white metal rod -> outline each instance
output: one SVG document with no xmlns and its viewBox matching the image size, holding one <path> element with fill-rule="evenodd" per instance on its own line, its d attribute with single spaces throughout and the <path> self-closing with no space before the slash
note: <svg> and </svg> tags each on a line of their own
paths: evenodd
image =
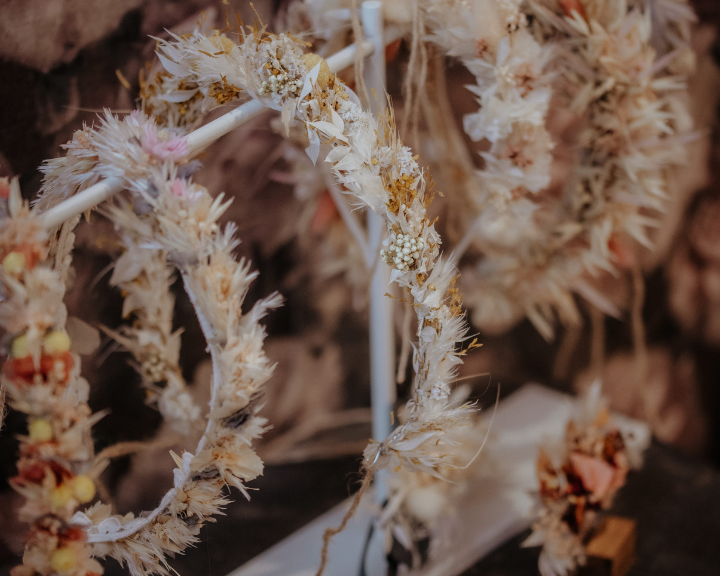
<svg viewBox="0 0 720 576">
<path fill-rule="evenodd" d="M 55 228 L 69 219 L 98 205 L 123 189 L 122 181 L 113 178 L 107 179 L 92 186 L 44 212 L 40 217 L 42 225 L 45 229 Z M 265 107 L 258 100 L 253 100 L 236 108 L 189 134 L 187 138 L 191 152 L 196 152 L 265 111 Z M 357 47 L 353 43 L 327 59 L 328 67 L 334 72 L 338 72 L 353 64 Z M 388 42 L 392 42 L 402 37 L 403 29 L 396 27 L 389 29 Z M 363 40 L 361 47 L 363 55 L 370 55 L 375 49 L 375 44 Z"/>
<path fill-rule="evenodd" d="M 50 229 L 62 224 L 71 218 L 88 210 L 108 199 L 115 194 L 124 189 L 123 182 L 120 178 L 108 178 L 67 199 L 48 210 L 40 216 L 42 226 L 46 229 Z"/>
<path fill-rule="evenodd" d="M 393 325 L 393 301 L 385 295 L 389 290 L 390 270 L 388 266 L 380 264 L 375 269 L 370 288 L 369 306 L 370 356 L 372 423 L 373 438 L 378 441 L 383 441 L 389 436 L 392 430 L 391 414 L 394 408 L 395 398 L 395 381 L 394 377 L 395 357 L 395 343 Z M 361 17 L 365 38 L 372 43 L 374 49 L 364 64 L 364 80 L 370 94 L 370 107 L 376 113 L 385 108 L 385 49 L 382 10 L 382 3 L 377 0 L 367 0 L 361 6 Z M 378 254 L 380 241 L 386 235 L 386 225 L 384 217 L 368 211 L 368 236 L 374 253 Z M 375 480 L 375 492 L 377 501 L 381 503 L 387 498 L 387 485 L 383 474 Z"/>
<path fill-rule="evenodd" d="M 211 143 L 254 118 L 258 116 L 268 109 L 258 100 L 251 100 L 226 113 L 212 121 L 190 133 L 187 137 L 188 146 L 191 153 L 195 153 Z"/>
</svg>

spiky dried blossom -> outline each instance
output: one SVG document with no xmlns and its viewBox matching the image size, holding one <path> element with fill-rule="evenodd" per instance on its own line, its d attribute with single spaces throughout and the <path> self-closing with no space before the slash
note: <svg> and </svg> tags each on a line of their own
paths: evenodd
<svg viewBox="0 0 720 576">
<path fill-rule="evenodd" d="M 689 34 L 694 15 L 685 0 L 644 1 L 608 0 L 547 1 L 491 0 L 470 3 L 459 0 L 430 0 L 425 4 L 434 42 L 461 60 L 476 77 L 480 110 L 465 117 L 465 131 L 475 140 L 489 140 L 491 149 L 481 153 L 486 166 L 478 172 L 476 242 L 484 256 L 473 272 L 468 271 L 468 301 L 474 309 L 473 321 L 482 327 L 502 329 L 526 315 L 546 338 L 552 336 L 556 314 L 565 322 L 577 322 L 578 314 L 572 295 L 575 290 L 592 297 L 586 277 L 625 266 L 634 240 L 647 247 L 651 245 L 646 232 L 655 222 L 650 213 L 663 210 L 669 168 L 684 161 L 684 143 L 687 139 L 687 109 L 674 95 L 685 88 L 685 79 L 692 70 L 693 55 L 689 47 Z M 561 194 L 549 187 L 552 144 L 545 125 L 552 89 L 556 99 L 569 107 L 583 125 L 572 173 Z"/>
<path fill-rule="evenodd" d="M 612 423 L 606 402 L 601 396 L 600 383 L 596 381 L 589 389 L 577 421 L 569 420 L 564 438 L 559 445 L 540 449 L 537 464 L 539 491 L 542 506 L 538 520 L 533 526 L 533 532 L 522 545 L 528 547 L 543 546 L 539 561 L 541 576 L 567 576 L 586 563 L 585 547 L 601 511 L 609 508 L 616 494 L 624 485 L 629 469 L 640 466 L 644 445 L 627 437 Z"/>
<path fill-rule="evenodd" d="M 441 478 L 424 472 L 415 472 L 403 469 L 394 472 L 388 476 L 388 498 L 378 519 L 378 526 L 384 530 L 386 552 L 396 563 L 406 565 L 408 569 L 416 569 L 432 563 L 451 551 L 453 544 L 453 531 L 458 528 L 455 518 L 458 509 L 463 506 L 463 499 L 467 494 L 469 480 L 478 474 L 480 462 L 472 465 L 487 434 L 487 423 L 479 421 L 472 426 L 454 428 L 447 436 L 446 440 L 456 465 L 445 470 Z M 454 390 L 451 399 L 451 405 L 461 405 L 466 399 L 469 388 L 460 387 Z"/>
</svg>

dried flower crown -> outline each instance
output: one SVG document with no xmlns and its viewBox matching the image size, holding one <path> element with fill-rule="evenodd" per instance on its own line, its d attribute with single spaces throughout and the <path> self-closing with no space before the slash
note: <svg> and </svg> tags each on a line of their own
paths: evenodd
<svg viewBox="0 0 720 576">
<path fill-rule="evenodd" d="M 231 255 L 236 243 L 232 224 L 221 230 L 217 223 L 228 205 L 191 180 L 193 166 L 181 127 L 193 125 L 208 108 L 235 98 L 242 92 L 281 112 L 284 123 L 303 122 L 309 138 L 308 154 L 315 162 L 323 145 L 334 175 L 349 193 L 387 219 L 390 236 L 385 245 L 402 246 L 409 237 L 412 257 L 394 261 L 392 277 L 412 299 L 418 318 L 418 343 L 413 361 L 416 373 L 407 421 L 386 440 L 371 443 L 365 451 L 366 466 L 376 471 L 388 465 L 438 475 L 441 467 L 457 465 L 443 436 L 470 416 L 470 406 L 449 407 L 449 386 L 464 352 L 457 348 L 467 332 L 452 263 L 439 257 L 440 238 L 426 215 L 429 201 L 424 175 L 408 148 L 399 142 L 390 112 L 379 120 L 363 110 L 317 55 L 302 55 L 302 43 L 287 35 L 267 35 L 256 26 L 238 45 L 218 34 L 209 38 L 199 33 L 159 43 L 158 54 L 167 72 L 144 86 L 145 108 L 158 114 L 162 128 L 152 118 L 137 112 L 120 119 L 107 113 L 98 128 L 77 131 L 65 158 L 48 162 L 42 196 L 32 212 L 21 201 L 15 184 L 1 232 L 2 279 L 10 295 L 0 310 L 0 321 L 15 337 L 3 378 L 15 407 L 32 415 L 30 435 L 22 441 L 19 474 L 13 484 L 28 498 L 22 517 L 32 524 L 23 565 L 13 570 L 16 576 L 59 573 L 77 576 L 103 573 L 94 557 L 110 556 L 128 565 L 133 574 L 168 573 L 165 555 L 180 552 L 196 540 L 200 528 L 225 502 L 222 487 L 229 484 L 245 492 L 244 483 L 262 473 L 262 463 L 251 447 L 265 427 L 256 398 L 273 368 L 261 349 L 265 333 L 258 321 L 281 301 L 273 295 L 243 314 L 242 303 L 255 274 Z M 138 317 L 137 328 L 113 334 L 134 354 L 147 384 L 156 392 L 160 409 L 168 420 L 196 420 L 197 410 L 188 399 L 177 370 L 177 338 L 168 322 L 171 306 L 153 304 L 149 296 L 156 287 L 166 295 L 169 275 L 166 260 L 178 269 L 197 314 L 212 357 L 213 381 L 208 422 L 195 452 L 175 457 L 174 485 L 156 509 L 139 517 L 110 515 L 110 507 L 99 503 L 84 511 L 75 510 L 95 497 L 93 480 L 103 467 L 102 454 L 95 458 L 89 431 L 96 418 L 87 407 L 87 383 L 79 376 L 79 358 L 72 353 L 62 301 L 77 217 L 49 235 L 40 228 L 36 214 L 104 178 L 121 178 L 129 194 L 102 209 L 117 227 L 128 251 L 117 263 L 112 281 L 127 290 L 125 311 Z"/>
<path fill-rule="evenodd" d="M 679 96 L 693 67 L 693 55 L 689 45 L 690 26 L 696 19 L 686 0 L 665 0 L 658 2 L 615 0 L 480 0 L 468 3 L 462 0 L 424 0 L 419 2 L 431 32 L 430 40 L 448 54 L 459 58 L 477 80 L 471 90 L 477 95 L 480 109 L 464 117 L 464 129 L 473 141 L 487 140 L 491 147 L 481 154 L 485 167 L 477 172 L 478 187 L 470 193 L 479 210 L 473 227 L 475 240 L 483 256 L 474 271 L 466 271 L 467 297 L 476 324 L 487 329 L 503 329 L 526 315 L 546 338 L 552 337 L 556 315 L 564 322 L 578 323 L 579 315 L 571 293 L 578 292 L 606 311 L 613 309 L 585 278 L 628 266 L 634 249 L 632 239 L 649 248 L 648 230 L 657 224 L 648 212 L 662 212 L 670 191 L 669 168 L 685 162 L 684 144 L 691 138 L 687 105 Z M 551 102 L 563 103 L 582 127 L 570 175 L 560 194 L 550 189 L 553 140 L 546 126 Z"/>
</svg>

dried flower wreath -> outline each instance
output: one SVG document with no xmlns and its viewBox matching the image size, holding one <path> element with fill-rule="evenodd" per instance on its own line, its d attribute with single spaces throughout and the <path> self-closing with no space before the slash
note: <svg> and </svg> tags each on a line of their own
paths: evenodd
<svg viewBox="0 0 720 576">
<path fill-rule="evenodd" d="M 560 446 L 540 450 L 537 462 L 537 471 L 542 508 L 539 520 L 533 525 L 533 532 L 522 545 L 528 547 L 543 546 L 539 561 L 541 576 L 567 576 L 586 563 L 586 544 L 598 522 L 600 512 L 609 508 L 618 490 L 623 487 L 629 470 L 640 466 L 645 446 L 642 439 L 625 435 L 612 424 L 606 403 L 600 395 L 600 385 L 597 381 L 589 390 L 577 424 L 572 420 L 568 423 L 564 439 Z"/>
<path fill-rule="evenodd" d="M 228 204 L 190 180 L 195 165 L 181 127 L 196 125 L 203 111 L 246 94 L 270 108 L 281 110 L 286 127 L 297 120 L 307 128 L 309 157 L 316 162 L 323 145 L 336 180 L 365 205 L 386 218 L 390 234 L 382 258 L 393 267 L 392 279 L 406 291 L 417 313 L 419 341 L 414 356 L 415 379 L 406 422 L 383 441 L 372 442 L 365 451 L 366 486 L 373 472 L 388 466 L 440 475 L 440 469 L 459 465 L 444 437 L 471 415 L 470 405 L 450 406 L 449 385 L 466 350 L 457 349 L 467 333 L 453 263 L 439 256 L 440 239 L 426 212 L 431 199 L 423 172 L 408 148 L 399 142 L 390 111 L 379 119 L 363 111 L 353 96 L 317 55 L 303 53 L 303 43 L 288 35 L 267 35 L 257 25 L 246 35 L 239 21 L 240 45 L 217 33 L 210 38 L 198 32 L 158 43 L 158 55 L 165 69 L 143 86 L 144 104 L 161 122 L 138 111 L 120 119 L 107 112 L 98 128 L 77 131 L 65 158 L 49 162 L 41 198 L 33 211 L 21 202 L 16 183 L 9 195 L 8 215 L 0 231 L 2 280 L 9 297 L 0 306 L 0 323 L 14 338 L 2 379 L 14 407 L 30 415 L 30 434 L 22 439 L 19 472 L 12 484 L 28 498 L 22 516 L 31 526 L 23 564 L 12 571 L 15 576 L 59 573 L 77 576 L 103 573 L 94 557 L 110 556 L 128 565 L 133 574 L 168 573 L 166 557 L 195 542 L 200 528 L 225 502 L 222 487 L 231 484 L 247 495 L 243 483 L 262 473 L 262 462 L 250 447 L 267 423 L 259 414 L 258 394 L 273 368 L 261 349 L 265 333 L 258 321 L 281 300 L 274 294 L 243 314 L 241 306 L 254 274 L 231 254 L 237 242 L 232 224 L 221 231 L 217 223 Z M 113 335 L 134 354 L 164 416 L 171 420 L 196 420 L 196 409 L 184 399 L 184 385 L 177 371 L 177 335 L 170 333 L 169 306 L 148 302 L 148 290 L 158 287 L 166 294 L 169 274 L 166 260 L 179 270 L 198 317 L 212 355 L 213 379 L 209 418 L 196 452 L 176 456 L 175 484 L 155 510 L 137 517 L 111 515 L 110 507 L 99 502 L 82 512 L 76 509 L 95 498 L 94 481 L 106 461 L 102 453 L 94 457 L 90 428 L 101 415 L 92 415 L 87 405 L 87 383 L 79 375 L 80 363 L 66 326 L 66 313 L 62 301 L 77 217 L 49 233 L 43 230 L 37 214 L 103 178 L 121 179 L 129 194 L 102 208 L 120 231 L 128 250 L 118 263 L 112 280 L 129 292 L 124 311 L 137 315 L 136 328 Z"/>
<path fill-rule="evenodd" d="M 696 18 L 685 0 L 486 0 L 469 3 L 453 0 L 431 0 L 423 3 L 432 41 L 450 55 L 458 57 L 477 79 L 471 90 L 477 95 L 480 109 L 464 118 L 465 131 L 475 141 L 487 140 L 491 147 L 481 154 L 485 167 L 477 172 L 479 185 L 473 194 L 479 213 L 471 229 L 483 257 L 472 273 L 466 273 L 467 301 L 474 311 L 473 322 L 482 327 L 503 329 L 526 315 L 546 338 L 552 337 L 556 313 L 562 322 L 578 323 L 579 317 L 572 293 L 577 292 L 608 312 L 611 308 L 585 278 L 632 265 L 634 240 L 650 248 L 647 230 L 657 224 L 651 213 L 662 211 L 670 191 L 667 178 L 671 166 L 683 163 L 691 125 L 686 105 L 677 97 L 693 67 L 694 57 L 689 45 L 690 27 Z M 576 122 L 581 128 L 571 172 L 560 193 L 550 186 L 553 142 L 546 126 L 551 101 L 573 112 Z"/>
</svg>

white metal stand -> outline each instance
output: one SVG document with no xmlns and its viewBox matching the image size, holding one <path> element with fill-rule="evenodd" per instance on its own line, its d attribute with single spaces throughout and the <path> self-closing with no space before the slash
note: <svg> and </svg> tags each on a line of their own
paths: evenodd
<svg viewBox="0 0 720 576">
<path fill-rule="evenodd" d="M 386 295 L 389 289 L 390 277 L 390 268 L 377 261 L 370 288 L 369 316 L 371 384 L 373 438 L 379 441 L 386 440 L 392 429 L 391 413 L 394 408 L 395 398 L 395 343 L 393 325 L 393 302 Z M 370 94 L 371 109 L 376 114 L 385 108 L 385 46 L 383 25 L 382 4 L 379 0 L 364 1 L 361 7 L 361 17 L 365 39 L 373 44 L 373 53 L 365 60 L 364 80 Z M 368 236 L 373 254 L 378 258 L 380 243 L 386 232 L 385 218 L 368 210 Z M 384 481 L 384 474 L 379 474 L 375 480 L 375 490 L 378 501 L 383 502 L 387 495 Z"/>
<path fill-rule="evenodd" d="M 386 296 L 390 282 L 390 268 L 381 262 L 377 262 L 370 286 L 369 307 L 370 371 L 373 439 L 384 441 L 392 431 L 391 414 L 394 408 L 396 394 L 395 381 L 395 344 L 393 320 L 393 301 Z M 364 80 L 368 93 L 370 108 L 374 114 L 384 111 L 386 104 L 386 92 L 385 87 L 386 71 L 383 9 L 381 1 L 367 0 L 361 4 L 361 19 L 365 40 L 373 44 L 373 53 L 366 58 L 364 65 Z M 387 569 L 382 529 L 375 529 L 364 558 L 359 559 L 365 564 L 365 571 L 368 576 L 385 576 Z M 368 235 L 372 253 L 377 261 L 380 249 L 380 244 L 386 233 L 386 222 L 383 216 L 367 211 Z M 377 504 L 381 505 L 388 497 L 387 479 L 388 471 L 383 469 L 374 476 L 374 494 Z M 364 535 L 359 542 L 364 542 L 368 536 Z"/>
</svg>

